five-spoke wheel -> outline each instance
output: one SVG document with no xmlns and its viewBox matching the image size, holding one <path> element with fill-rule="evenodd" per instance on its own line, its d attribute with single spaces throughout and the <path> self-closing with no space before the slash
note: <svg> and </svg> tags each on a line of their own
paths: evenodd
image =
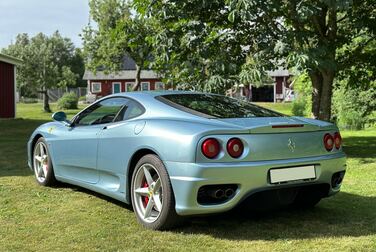
<svg viewBox="0 0 376 252">
<path fill-rule="evenodd" d="M 175 209 L 175 202 L 170 180 L 166 170 L 161 160 L 155 155 L 150 154 L 141 158 L 137 164 L 132 177 L 131 194 L 133 207 L 139 222 L 149 229 L 165 229 L 170 228 L 175 225 L 178 219 Z"/>
<path fill-rule="evenodd" d="M 34 147 L 33 154 L 33 167 L 36 179 L 38 183 L 42 185 L 47 186 L 51 185 L 55 183 L 55 179 L 53 170 L 52 163 L 49 156 L 48 146 L 44 139 L 43 137 L 39 138 Z"/>
<path fill-rule="evenodd" d="M 138 212 L 142 213 L 143 220 L 150 223 L 154 222 L 159 216 L 162 210 L 162 202 L 163 188 L 161 184 L 160 176 L 157 171 L 155 167 L 150 164 L 143 164 L 140 169 L 139 168 L 135 177 L 134 189 L 135 197 L 135 206 Z"/>
</svg>

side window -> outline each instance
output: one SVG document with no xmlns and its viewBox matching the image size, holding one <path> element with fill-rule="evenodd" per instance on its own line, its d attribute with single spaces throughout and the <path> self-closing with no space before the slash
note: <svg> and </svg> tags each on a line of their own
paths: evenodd
<svg viewBox="0 0 376 252">
<path fill-rule="evenodd" d="M 123 98 L 117 97 L 119 98 L 110 98 L 97 103 L 91 106 L 82 112 L 75 121 L 75 125 L 81 126 L 86 125 L 91 125 L 109 123 L 114 121 L 118 114 L 124 111 L 123 114 L 127 109 L 127 104 L 129 101 L 129 99 Z"/>
<path fill-rule="evenodd" d="M 127 105 L 128 105 L 128 107 L 124 115 L 123 120 L 125 120 L 137 117 L 144 113 L 145 109 L 138 103 L 134 101 L 131 100 Z"/>
</svg>

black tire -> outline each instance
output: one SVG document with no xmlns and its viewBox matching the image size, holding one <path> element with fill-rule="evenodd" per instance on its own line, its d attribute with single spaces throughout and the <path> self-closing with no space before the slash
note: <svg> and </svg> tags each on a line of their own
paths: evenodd
<svg viewBox="0 0 376 252">
<path fill-rule="evenodd" d="M 43 186 L 52 186 L 56 185 L 57 182 L 55 176 L 50 154 L 47 143 L 43 137 L 40 137 L 35 144 L 33 149 L 32 162 L 34 173 L 37 183 Z M 40 148 L 41 144 L 42 144 L 45 149 L 45 151 L 47 155 L 46 159 L 44 159 L 43 164 L 47 165 L 47 170 L 46 168 L 47 175 L 43 175 L 44 179 L 42 181 L 42 177 L 38 177 L 38 171 L 35 169 L 38 169 L 38 165 L 36 160 L 35 157 L 38 152 L 38 148 Z"/>
<path fill-rule="evenodd" d="M 138 222 L 148 229 L 157 230 L 163 230 L 170 229 L 174 227 L 179 223 L 181 218 L 177 214 L 175 208 L 175 200 L 174 195 L 169 176 L 165 167 L 162 161 L 155 155 L 149 154 L 142 157 L 138 162 L 136 166 L 132 175 L 131 190 L 131 197 L 133 209 L 138 220 Z M 161 211 L 157 212 L 156 206 L 153 207 L 153 210 L 159 214 L 154 221 L 145 221 L 145 216 L 142 214 L 142 206 L 140 206 L 140 200 L 141 196 L 137 196 L 137 193 L 135 193 L 136 188 L 140 186 L 135 183 L 140 183 L 140 177 L 143 172 L 145 166 L 150 167 L 151 174 L 156 170 L 153 177 L 159 176 L 161 184 L 161 189 L 160 193 L 156 194 L 149 194 L 147 202 L 152 201 L 150 197 L 158 196 L 161 201 Z M 147 186 L 143 188 L 149 188 L 148 184 Z M 145 204 L 143 207 L 148 208 Z"/>
</svg>

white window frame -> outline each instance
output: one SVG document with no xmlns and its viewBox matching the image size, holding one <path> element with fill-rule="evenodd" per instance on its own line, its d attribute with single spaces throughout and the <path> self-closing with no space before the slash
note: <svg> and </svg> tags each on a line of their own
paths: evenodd
<svg viewBox="0 0 376 252">
<path fill-rule="evenodd" d="M 102 91 L 101 86 L 102 88 L 102 83 L 100 82 L 91 82 L 91 92 L 94 93 L 101 93 Z M 97 85 L 98 84 L 100 88 L 98 89 L 100 90 L 95 91 L 94 89 L 94 85 Z"/>
<path fill-rule="evenodd" d="M 134 82 L 126 82 L 125 85 L 125 92 L 130 92 L 132 91 L 132 87 L 134 86 Z M 131 85 L 131 90 L 129 91 L 128 90 L 128 86 Z"/>
<path fill-rule="evenodd" d="M 120 90 L 119 88 L 120 92 L 119 93 L 123 92 L 121 90 L 121 82 L 112 82 L 112 94 L 114 94 L 114 86 L 118 84 L 120 86 Z"/>
<path fill-rule="evenodd" d="M 155 82 L 155 90 L 165 90 L 165 83 L 161 82 Z M 157 89 L 157 84 L 162 84 L 162 89 Z"/>
<path fill-rule="evenodd" d="M 150 91 L 150 82 L 141 82 L 140 86 L 140 90 L 143 91 Z M 148 85 L 148 89 L 146 90 L 141 89 L 143 88 L 143 84 L 144 84 L 147 83 Z"/>
</svg>

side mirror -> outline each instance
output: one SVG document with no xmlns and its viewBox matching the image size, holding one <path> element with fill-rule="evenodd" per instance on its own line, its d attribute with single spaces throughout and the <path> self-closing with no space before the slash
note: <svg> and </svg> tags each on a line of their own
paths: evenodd
<svg viewBox="0 0 376 252">
<path fill-rule="evenodd" d="M 71 123 L 68 119 L 67 121 L 67 117 L 65 113 L 61 111 L 57 112 L 56 112 L 52 115 L 52 119 L 56 121 L 61 122 L 67 126 L 71 127 Z"/>
</svg>

